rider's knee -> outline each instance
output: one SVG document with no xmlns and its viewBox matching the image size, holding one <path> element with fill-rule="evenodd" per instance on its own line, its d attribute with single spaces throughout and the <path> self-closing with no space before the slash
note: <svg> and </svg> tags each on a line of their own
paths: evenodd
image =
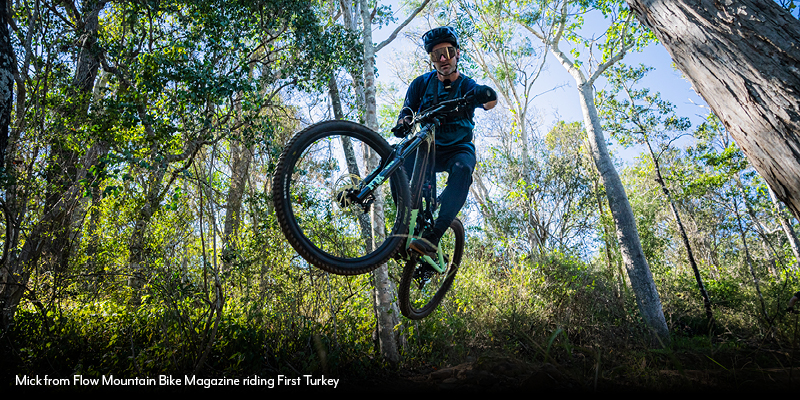
<svg viewBox="0 0 800 400">
<path fill-rule="evenodd" d="M 469 166 L 465 164 L 460 162 L 456 162 L 453 166 L 451 172 L 451 176 L 460 181 L 465 182 L 468 184 L 472 184 L 472 170 Z"/>
</svg>

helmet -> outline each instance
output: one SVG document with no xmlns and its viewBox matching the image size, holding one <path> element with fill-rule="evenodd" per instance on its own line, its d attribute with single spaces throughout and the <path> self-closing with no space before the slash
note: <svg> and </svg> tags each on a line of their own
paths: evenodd
<svg viewBox="0 0 800 400">
<path fill-rule="evenodd" d="M 455 48 L 459 48 L 458 38 L 454 28 L 447 26 L 431 29 L 422 36 L 425 51 L 429 53 L 432 51 L 433 47 L 441 43 L 447 42 L 453 44 Z"/>
</svg>

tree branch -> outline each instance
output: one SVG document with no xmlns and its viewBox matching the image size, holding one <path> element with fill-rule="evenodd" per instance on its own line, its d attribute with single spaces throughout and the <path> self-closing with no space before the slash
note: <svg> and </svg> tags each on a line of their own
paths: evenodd
<svg viewBox="0 0 800 400">
<path fill-rule="evenodd" d="M 401 30 L 411 22 L 424 8 L 431 0 L 424 0 L 420 6 L 412 12 L 404 22 L 394 30 L 390 36 L 374 48 L 376 53 L 395 39 Z"/>
<path fill-rule="evenodd" d="M 635 43 L 633 44 L 625 45 L 625 40 L 624 39 L 627 34 L 629 27 L 629 23 L 634 13 L 630 13 L 624 27 L 620 35 L 620 52 L 616 54 L 605 62 L 599 65 L 598 68 L 591 76 L 587 81 L 588 84 L 592 84 L 596 79 L 604 73 L 604 71 L 621 59 L 627 54 L 627 51 L 634 47 Z"/>
</svg>

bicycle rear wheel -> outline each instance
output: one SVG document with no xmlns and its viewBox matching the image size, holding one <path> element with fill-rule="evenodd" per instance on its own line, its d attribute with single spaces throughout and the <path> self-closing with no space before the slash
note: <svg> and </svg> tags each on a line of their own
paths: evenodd
<svg viewBox="0 0 800 400">
<path fill-rule="evenodd" d="M 273 199 L 279 224 L 292 247 L 305 259 L 313 265 L 331 273 L 342 275 L 354 275 L 369 272 L 384 263 L 397 252 L 405 237 L 408 224 L 407 205 L 410 197 L 407 176 L 401 167 L 389 178 L 389 183 L 375 189 L 369 205 L 364 206 L 343 199 L 342 194 L 355 187 L 390 155 L 392 148 L 381 136 L 364 126 L 346 121 L 327 121 L 309 127 L 292 138 L 281 155 L 275 173 L 273 185 Z"/>
<path fill-rule="evenodd" d="M 449 261 L 448 267 L 444 273 L 439 273 L 417 257 L 413 258 L 407 262 L 404 268 L 399 291 L 399 302 L 402 313 L 408 318 L 414 320 L 422 319 L 432 313 L 439 304 L 452 285 L 461 262 L 464 247 L 465 237 L 463 225 L 460 220 L 455 219 L 441 239 L 439 245 Z"/>
</svg>

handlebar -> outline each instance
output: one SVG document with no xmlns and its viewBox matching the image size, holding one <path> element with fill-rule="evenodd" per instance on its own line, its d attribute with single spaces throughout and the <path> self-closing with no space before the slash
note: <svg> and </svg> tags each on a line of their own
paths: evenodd
<svg viewBox="0 0 800 400">
<path fill-rule="evenodd" d="M 421 112 L 413 119 L 412 124 L 421 123 L 427 123 L 434 122 L 439 117 L 454 112 L 458 111 L 460 107 L 469 105 L 474 102 L 476 95 L 475 97 L 474 89 L 460 98 L 442 101 L 439 104 Z"/>
<path fill-rule="evenodd" d="M 491 101 L 497 100 L 497 94 L 493 89 L 487 86 L 476 86 L 462 97 L 443 101 L 434 106 L 419 113 L 410 121 L 401 122 L 391 130 L 398 137 L 403 137 L 411 130 L 410 127 L 419 124 L 424 124 L 433 123 L 438 126 L 441 122 L 440 118 L 454 112 L 458 112 L 460 108 L 472 105 L 476 103 L 485 104 Z"/>
</svg>

